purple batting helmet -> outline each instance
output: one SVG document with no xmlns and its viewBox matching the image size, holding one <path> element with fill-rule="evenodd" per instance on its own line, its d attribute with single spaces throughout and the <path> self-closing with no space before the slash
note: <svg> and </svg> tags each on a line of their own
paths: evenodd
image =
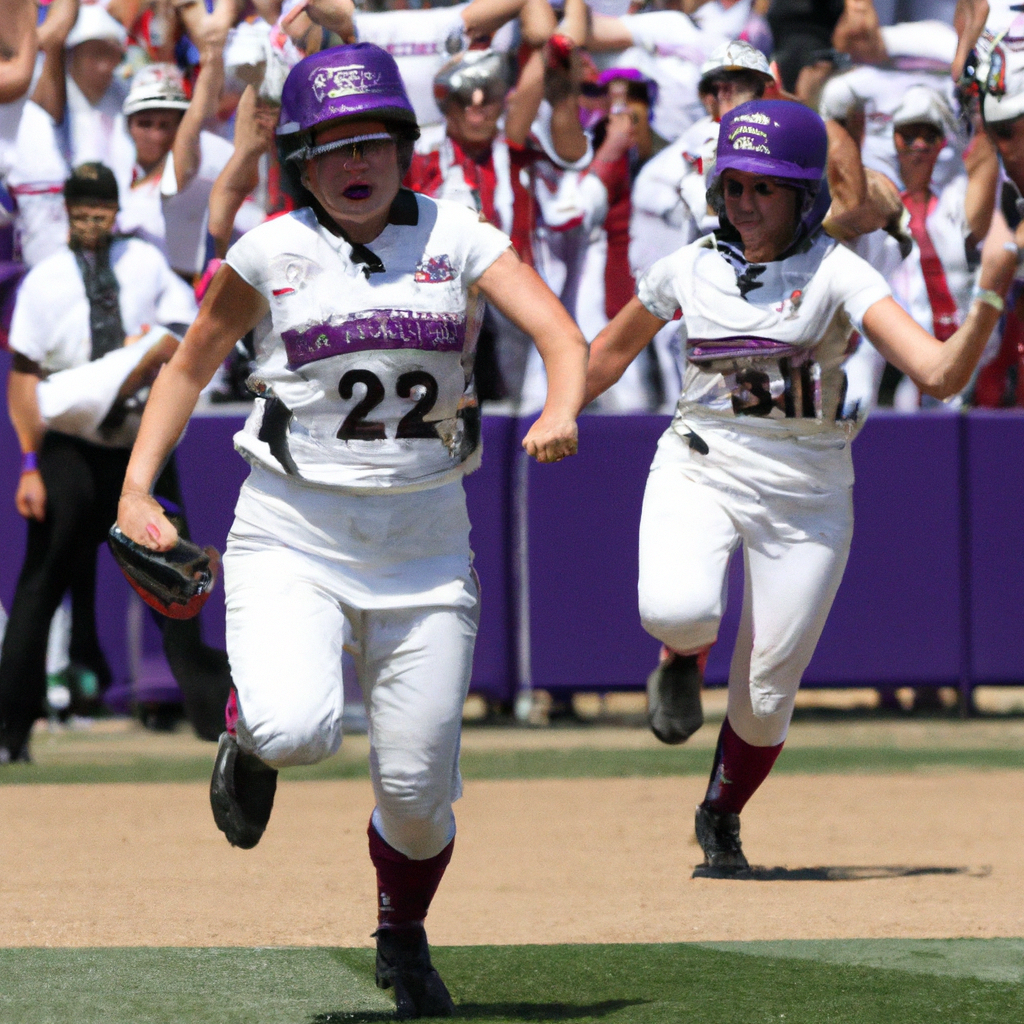
<svg viewBox="0 0 1024 1024">
<path fill-rule="evenodd" d="M 306 57 L 291 70 L 284 85 L 278 137 L 310 132 L 319 125 L 342 118 L 360 118 L 377 120 L 402 126 L 413 139 L 419 135 L 414 111 L 409 101 L 396 61 L 385 51 L 372 43 L 359 43 L 327 49 Z"/>
<path fill-rule="evenodd" d="M 752 100 L 736 107 L 722 118 L 717 146 L 715 178 L 728 169 L 809 183 L 820 182 L 825 173 L 827 154 L 827 135 L 824 123 L 817 113 L 797 102 L 781 100 Z"/>
<path fill-rule="evenodd" d="M 827 157 L 827 133 L 823 120 L 812 110 L 795 101 L 758 99 L 739 105 L 721 119 L 715 162 L 707 193 L 708 202 L 723 221 L 727 223 L 720 175 L 729 169 L 781 179 L 800 187 L 804 195 L 797 240 L 812 234 L 818 228 L 827 210 L 827 188 L 823 188 Z M 822 202 L 815 202 L 821 193 Z"/>
</svg>

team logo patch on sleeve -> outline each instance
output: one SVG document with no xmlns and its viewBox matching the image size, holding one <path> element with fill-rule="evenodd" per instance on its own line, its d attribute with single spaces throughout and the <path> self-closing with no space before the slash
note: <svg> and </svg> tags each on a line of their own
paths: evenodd
<svg viewBox="0 0 1024 1024">
<path fill-rule="evenodd" d="M 455 272 L 448 255 L 441 255 L 436 257 L 426 256 L 417 266 L 414 276 L 414 281 L 422 283 L 443 283 L 455 279 Z"/>
</svg>

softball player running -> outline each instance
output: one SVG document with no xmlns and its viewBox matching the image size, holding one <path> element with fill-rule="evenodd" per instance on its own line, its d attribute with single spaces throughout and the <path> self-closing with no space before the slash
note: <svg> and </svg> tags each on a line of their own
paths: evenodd
<svg viewBox="0 0 1024 1024">
<path fill-rule="evenodd" d="M 686 730 L 687 696 L 699 692 L 706 653 L 718 635 L 730 554 L 743 543 L 746 583 L 740 630 L 731 664 L 728 702 L 707 794 L 696 813 L 696 831 L 708 868 L 731 873 L 748 867 L 739 838 L 739 812 L 766 777 L 783 746 L 802 673 L 810 660 L 844 571 L 851 538 L 853 473 L 849 447 L 859 423 L 843 418 L 845 378 L 842 366 L 855 329 L 929 394 L 944 398 L 964 387 L 1001 310 L 1015 261 L 998 246 L 988 247 L 981 282 L 964 324 L 942 345 L 898 307 L 880 273 L 819 230 L 824 203 L 816 203 L 826 161 L 826 131 L 819 116 L 796 102 L 755 100 L 738 106 L 722 120 L 708 199 L 719 215 L 721 228 L 655 263 L 639 282 L 636 296 L 591 345 L 587 399 L 602 393 L 665 323 L 680 315 L 686 358 L 683 391 L 673 423 L 660 441 L 645 493 L 640 535 L 639 605 L 643 625 L 671 651 L 652 694 L 652 724 L 670 737 Z"/>
<path fill-rule="evenodd" d="M 259 401 L 234 443 L 253 468 L 241 492 L 224 560 L 229 654 L 237 690 L 237 722 L 222 736 L 210 789 L 215 821 L 234 846 L 253 847 L 269 821 L 279 767 L 316 762 L 336 752 L 342 740 L 342 651 L 354 656 L 370 719 L 370 767 L 376 801 L 367 833 L 378 880 L 377 983 L 395 989 L 399 1018 L 452 1014 L 452 999 L 432 966 L 422 921 L 451 856 L 456 827 L 451 804 L 461 793 L 458 759 L 462 709 L 469 683 L 479 601 L 461 476 L 479 464 L 480 424 L 471 375 L 478 317 L 469 293 L 474 286 L 535 340 L 546 361 L 551 384 L 544 410 L 522 443 L 541 463 L 576 452 L 575 417 L 582 404 L 586 347 L 578 330 L 536 274 L 517 259 L 507 236 L 458 204 L 433 200 L 399 189 L 419 128 L 393 58 L 371 43 L 325 50 L 296 64 L 285 84 L 278 138 L 281 164 L 300 209 L 250 231 L 229 251 L 177 356 L 156 383 L 127 473 L 117 522 L 130 538 L 155 550 L 167 550 L 177 538 L 149 492 L 159 467 L 181 433 L 201 389 L 240 336 L 256 329 Z"/>
</svg>

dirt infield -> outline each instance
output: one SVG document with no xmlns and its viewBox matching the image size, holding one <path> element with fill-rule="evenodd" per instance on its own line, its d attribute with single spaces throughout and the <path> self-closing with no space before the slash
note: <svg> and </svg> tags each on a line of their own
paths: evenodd
<svg viewBox="0 0 1024 1024">
<path fill-rule="evenodd" d="M 692 838 L 692 809 L 705 785 L 699 777 L 470 782 L 457 809 L 460 827 L 455 857 L 431 913 L 431 939 L 438 944 L 593 942 L 875 937 L 993 937 L 1022 935 L 1020 894 L 1024 889 L 1022 773 L 988 771 L 905 775 L 781 775 L 772 777 L 744 814 L 744 840 L 751 861 L 778 869 L 749 882 L 690 879 L 700 854 Z M 372 799 L 368 782 L 282 782 L 270 829 L 256 851 L 232 851 L 212 824 L 204 785 L 0 786 L 0 831 L 4 838 L 4 865 L 0 880 L 0 946 L 214 945 L 369 945 L 374 895 L 364 833 Z"/>
</svg>

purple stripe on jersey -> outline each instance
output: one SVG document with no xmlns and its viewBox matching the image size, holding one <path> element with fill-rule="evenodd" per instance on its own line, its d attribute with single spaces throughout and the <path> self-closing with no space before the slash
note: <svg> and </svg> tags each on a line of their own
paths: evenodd
<svg viewBox="0 0 1024 1024">
<path fill-rule="evenodd" d="M 689 339 L 687 346 L 687 355 L 690 360 L 696 362 L 712 361 L 725 358 L 741 358 L 762 357 L 779 358 L 792 355 L 803 350 L 803 347 L 756 336 L 732 336 L 718 339 Z"/>
<path fill-rule="evenodd" d="M 339 323 L 315 324 L 301 330 L 286 330 L 282 334 L 288 357 L 288 367 L 293 370 L 311 362 L 355 351 L 376 350 L 419 349 L 438 352 L 462 351 L 465 343 L 466 326 L 464 314 L 449 312 L 422 312 L 403 310 L 377 310 Z"/>
</svg>

